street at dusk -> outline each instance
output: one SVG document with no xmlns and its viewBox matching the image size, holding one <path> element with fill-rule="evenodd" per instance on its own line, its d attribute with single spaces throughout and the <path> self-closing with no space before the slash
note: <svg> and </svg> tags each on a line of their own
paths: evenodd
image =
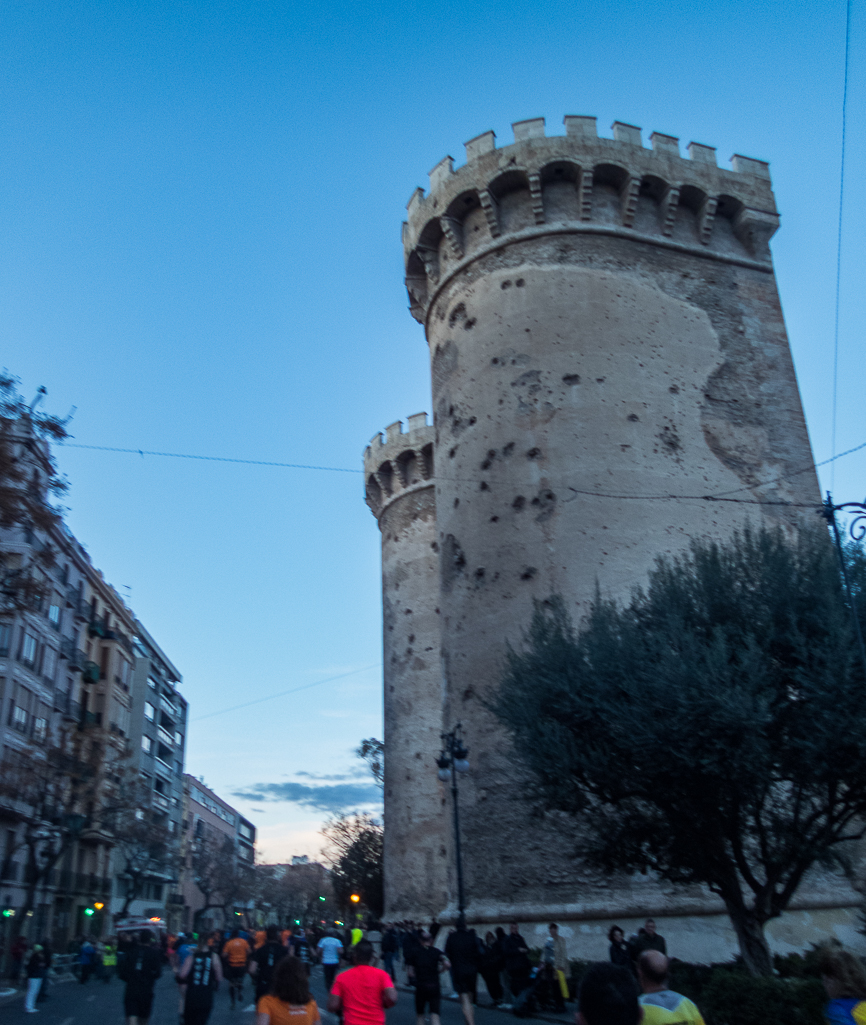
<svg viewBox="0 0 866 1025">
<path fill-rule="evenodd" d="M 866 214 L 856 188 L 866 166 L 866 2 L 471 0 L 437 10 L 388 0 L 357 4 L 212 0 L 15 0 L 0 9 L 5 58 L 0 90 L 0 797 L 0 1015 L 12 1025 L 35 1013 L 50 1025 L 315 1025 L 369 1025 L 501 1025 L 505 1017 L 581 1025 L 861 1025 L 866 1017 L 866 462 L 863 272 Z"/>
</svg>

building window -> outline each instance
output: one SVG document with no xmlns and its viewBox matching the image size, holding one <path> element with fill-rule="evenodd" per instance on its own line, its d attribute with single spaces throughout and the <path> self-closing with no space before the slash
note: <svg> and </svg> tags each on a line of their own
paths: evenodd
<svg viewBox="0 0 866 1025">
<path fill-rule="evenodd" d="M 129 681 L 130 669 L 130 664 L 125 659 L 121 659 L 120 672 L 120 680 L 123 685 L 127 685 Z"/>
<path fill-rule="evenodd" d="M 5 624 L 0 624 L 0 657 L 8 657 L 11 644 L 11 625 L 3 623 Z"/>
<path fill-rule="evenodd" d="M 60 623 L 60 609 L 59 605 L 51 604 L 48 610 L 48 619 L 54 627 L 59 629 Z"/>
<path fill-rule="evenodd" d="M 26 731 L 28 716 L 25 709 L 17 705 L 14 706 L 11 724 L 16 730 L 22 733 Z"/>
<path fill-rule="evenodd" d="M 42 742 L 46 739 L 47 733 L 47 718 L 35 718 L 34 724 L 33 735 L 35 740 Z"/>
<path fill-rule="evenodd" d="M 145 717 L 148 721 L 153 722 L 155 718 L 155 709 L 154 705 L 149 702 L 145 702 L 144 707 L 144 713 Z"/>
<path fill-rule="evenodd" d="M 171 753 L 170 749 L 161 743 L 158 745 L 157 758 L 159 759 L 167 765 L 170 765 L 171 757 Z"/>
<path fill-rule="evenodd" d="M 175 744 L 179 747 L 183 747 L 183 735 L 179 732 L 175 732 Z"/>
<path fill-rule="evenodd" d="M 31 667 L 35 665 L 36 658 L 37 640 L 33 635 L 25 632 L 22 644 L 21 661 L 25 664 Z"/>
<path fill-rule="evenodd" d="M 56 666 L 56 660 L 57 654 L 55 649 L 46 646 L 44 650 L 42 674 L 48 679 L 53 680 Z"/>
<path fill-rule="evenodd" d="M 142 750 L 146 752 L 146 753 L 150 753 L 152 749 L 152 740 L 149 736 L 143 735 L 141 741 Z"/>
</svg>

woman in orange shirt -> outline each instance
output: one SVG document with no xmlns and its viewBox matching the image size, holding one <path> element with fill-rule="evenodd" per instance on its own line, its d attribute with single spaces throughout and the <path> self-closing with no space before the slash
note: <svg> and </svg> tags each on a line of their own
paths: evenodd
<svg viewBox="0 0 866 1025">
<path fill-rule="evenodd" d="M 287 957 L 279 961 L 274 970 L 271 992 L 258 1000 L 256 1025 L 322 1025 L 317 1003 L 310 993 L 308 978 L 304 964 L 299 958 Z"/>
</svg>

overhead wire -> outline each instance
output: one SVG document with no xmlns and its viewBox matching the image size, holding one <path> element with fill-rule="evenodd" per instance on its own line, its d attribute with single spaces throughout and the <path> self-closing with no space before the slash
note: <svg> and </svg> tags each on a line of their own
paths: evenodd
<svg viewBox="0 0 866 1025">
<path fill-rule="evenodd" d="M 779 500 L 739 499 L 730 497 L 739 493 L 781 483 L 825 465 L 831 464 L 840 459 L 866 448 L 865 442 L 820 461 L 811 463 L 789 473 L 731 490 L 707 494 L 627 494 L 575 488 L 558 478 L 552 482 L 564 486 L 575 493 L 586 496 L 622 500 L 653 501 L 705 501 L 763 505 L 785 505 L 791 507 L 812 507 L 814 503 L 796 503 Z M 59 447 L 134 454 L 160 456 L 217 462 L 333 472 L 364 473 L 361 469 L 226 457 L 162 452 L 130 448 L 64 443 Z M 434 475 L 433 481 L 476 483 L 489 480 L 491 476 L 483 477 L 457 477 Z"/>
<path fill-rule="evenodd" d="M 137 454 L 141 456 L 154 456 L 205 461 L 267 466 L 285 468 L 305 469 L 335 472 L 359 473 L 364 471 L 358 469 L 258 460 L 240 458 L 164 452 L 139 449 L 114 447 L 82 444 L 73 442 L 63 442 L 58 446 L 64 448 L 73 448 L 130 454 Z"/>
<path fill-rule="evenodd" d="M 382 663 L 378 663 L 320 680 L 255 699 L 227 708 L 208 713 L 190 720 L 196 722 L 249 707 L 253 705 L 283 697 L 308 689 L 374 669 L 381 668 Z"/>
</svg>

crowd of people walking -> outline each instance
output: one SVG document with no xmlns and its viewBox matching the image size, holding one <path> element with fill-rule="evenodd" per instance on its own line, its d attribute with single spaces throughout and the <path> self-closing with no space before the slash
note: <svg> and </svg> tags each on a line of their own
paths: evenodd
<svg viewBox="0 0 866 1025">
<path fill-rule="evenodd" d="M 95 977 L 109 984 L 116 973 L 125 985 L 123 1003 L 129 1025 L 146 1025 L 152 1013 L 155 984 L 168 964 L 177 984 L 179 1025 L 206 1025 L 220 984 L 226 982 L 231 1006 L 240 1008 L 249 979 L 256 1013 L 255 1025 L 321 1025 L 321 1014 L 309 986 L 313 964 L 322 964 L 328 1011 L 338 1015 L 343 1025 L 385 1025 L 385 1010 L 397 1004 L 401 961 L 406 985 L 414 990 L 416 1025 L 440 1025 L 443 995 L 459 1000 L 465 1025 L 474 1025 L 479 976 L 484 982 L 492 1005 L 525 1018 L 541 1010 L 564 1013 L 570 996 L 576 998 L 576 1025 L 705 1025 L 700 1010 L 689 998 L 671 988 L 667 945 L 651 918 L 629 938 L 618 925 L 609 929 L 609 960 L 588 966 L 573 994 L 566 945 L 556 923 L 550 924 L 540 950 L 536 948 L 533 959 L 517 924 L 487 932 L 483 939 L 461 919 L 454 928 L 405 922 L 384 925 L 372 932 L 382 958 L 361 928 L 330 930 L 276 927 L 167 936 L 146 929 L 101 942 L 88 938 L 81 939 L 73 956 L 80 985 Z M 838 946 L 821 951 L 820 970 L 829 1001 L 825 1015 L 832 1025 L 861 1025 L 866 1019 L 866 969 L 861 959 Z M 11 948 L 15 969 L 26 982 L 25 1011 L 33 1014 L 53 957 L 48 943 L 27 944 L 22 939 Z M 448 994 L 442 994 L 442 980 L 450 982 Z"/>
</svg>

